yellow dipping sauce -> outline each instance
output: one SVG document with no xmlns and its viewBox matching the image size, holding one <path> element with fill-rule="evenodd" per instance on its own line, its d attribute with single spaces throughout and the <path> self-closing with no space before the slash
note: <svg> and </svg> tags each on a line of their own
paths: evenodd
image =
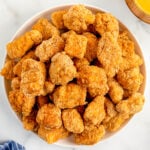
<svg viewBox="0 0 150 150">
<path fill-rule="evenodd" d="M 150 15 L 150 0 L 134 0 L 137 5 L 141 10 Z"/>
</svg>

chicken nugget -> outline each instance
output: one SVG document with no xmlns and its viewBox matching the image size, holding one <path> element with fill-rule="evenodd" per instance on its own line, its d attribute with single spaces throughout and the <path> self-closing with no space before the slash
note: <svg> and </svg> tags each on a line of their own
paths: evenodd
<svg viewBox="0 0 150 150">
<path fill-rule="evenodd" d="M 53 104 L 46 104 L 42 106 L 38 111 L 36 118 L 36 120 L 38 123 L 40 125 L 47 129 L 57 128 L 57 129 L 61 127 L 62 123 L 61 116 L 61 111 L 58 107 Z"/>
<path fill-rule="evenodd" d="M 99 33 L 102 37 L 104 33 L 109 32 L 110 32 L 110 33 L 115 40 L 117 40 L 119 33 L 119 24 L 117 19 L 109 13 L 97 13 L 95 17 L 95 28 L 98 33 Z"/>
<path fill-rule="evenodd" d="M 117 75 L 117 79 L 120 84 L 124 89 L 129 90 L 133 92 L 134 92 L 138 91 L 140 87 L 143 82 L 143 76 L 140 72 L 140 71 L 139 67 L 137 67 L 127 70 L 123 71 L 119 71 Z"/>
<path fill-rule="evenodd" d="M 134 42 L 130 40 L 128 36 L 128 32 L 127 31 L 123 31 L 120 35 L 119 33 L 118 42 L 118 43 L 122 50 L 122 54 L 123 58 L 120 68 L 120 70 L 125 70 L 140 66 L 141 65 L 143 64 L 143 61 L 141 57 L 135 53 L 135 51 Z"/>
<path fill-rule="evenodd" d="M 42 36 L 40 32 L 36 30 L 32 30 L 25 33 L 25 34 L 17 38 L 11 42 L 7 44 L 7 53 L 8 55 L 11 59 L 23 57 L 22 56 L 35 45 L 39 45 L 37 44 L 41 43 L 42 39 Z"/>
<path fill-rule="evenodd" d="M 38 108 L 40 108 L 46 104 L 48 104 L 50 102 L 48 96 L 37 96 L 37 99 L 36 100 Z"/>
<path fill-rule="evenodd" d="M 27 59 L 23 61 L 22 65 L 21 80 L 20 89 L 25 95 L 29 95 L 36 96 L 41 95 L 43 92 L 44 84 L 46 76 L 46 71 L 44 63 L 31 59 Z"/>
<path fill-rule="evenodd" d="M 65 42 L 69 36 L 74 34 L 75 36 L 76 34 L 77 33 L 72 30 L 69 30 L 69 31 L 62 33 L 61 36 L 64 40 Z"/>
<path fill-rule="evenodd" d="M 21 58 L 13 68 L 13 73 L 19 77 L 21 77 L 22 65 L 22 64 L 25 59 L 30 59 L 28 58 L 35 59 L 36 61 L 37 57 L 35 56 L 35 52 L 33 51 L 29 51 L 31 52 L 28 52 L 25 56 Z"/>
<path fill-rule="evenodd" d="M 134 42 L 130 40 L 128 36 L 128 32 L 127 31 L 123 31 L 123 32 L 119 34 L 118 39 L 118 43 L 122 50 L 122 56 L 124 57 L 128 57 L 132 55 L 134 55 L 135 51 Z"/>
<path fill-rule="evenodd" d="M 94 60 L 96 57 L 97 59 L 97 51 L 98 41 L 97 37 L 93 34 L 89 32 L 86 32 L 82 34 L 87 38 L 88 42 L 87 40 L 87 45 L 86 49 L 85 58 L 88 58 L 86 59 L 90 62 Z"/>
<path fill-rule="evenodd" d="M 19 90 L 12 90 L 14 91 L 10 91 L 9 94 L 8 99 L 9 97 L 9 101 L 14 111 L 19 115 L 22 113 L 22 107 L 24 103 L 25 95 Z"/>
<path fill-rule="evenodd" d="M 72 61 L 74 61 L 74 65 L 76 66 L 77 70 L 81 70 L 84 65 L 90 66 L 88 65 L 90 64 L 89 61 L 85 58 L 83 58 L 81 59 L 76 58 Z"/>
<path fill-rule="evenodd" d="M 144 103 L 144 96 L 140 93 L 137 92 L 137 93 L 132 94 L 128 99 L 120 101 L 116 106 L 116 110 L 121 113 L 126 114 L 132 115 L 142 110 Z"/>
<path fill-rule="evenodd" d="M 14 77 L 16 78 L 13 78 L 11 82 L 11 86 L 12 90 L 19 90 L 20 89 L 20 85 L 21 79 L 18 77 Z"/>
<path fill-rule="evenodd" d="M 41 18 L 33 25 L 32 29 L 34 30 L 38 30 L 42 35 L 43 36 L 43 40 L 46 40 L 55 35 L 59 35 L 60 34 L 59 30 L 48 21 L 49 20 L 45 18 Z"/>
<path fill-rule="evenodd" d="M 55 105 L 60 108 L 64 109 L 65 108 L 73 108 L 77 106 L 86 104 L 85 100 L 86 98 L 86 88 L 83 87 L 79 85 L 73 83 L 69 83 L 69 84 L 62 86 L 61 86 L 57 88 L 56 89 L 53 94 L 52 98 Z"/>
<path fill-rule="evenodd" d="M 9 94 L 9 101 L 12 107 L 17 114 L 20 115 L 28 116 L 30 114 L 35 103 L 35 98 L 33 97 L 28 97 L 23 94 L 20 90 L 12 90 L 14 91 L 10 91 Z"/>
<path fill-rule="evenodd" d="M 84 126 L 83 121 L 79 113 L 76 109 L 66 109 L 64 110 L 63 110 L 62 114 L 62 118 L 64 126 L 68 131 L 75 133 L 80 133 L 84 130 Z"/>
<path fill-rule="evenodd" d="M 38 111 L 34 110 L 27 116 L 22 116 L 22 120 L 23 126 L 26 130 L 35 131 L 37 130 L 38 125 L 36 121 L 36 118 L 37 112 Z"/>
<path fill-rule="evenodd" d="M 60 139 L 65 138 L 69 136 L 69 132 L 62 126 L 60 128 L 56 129 L 45 129 L 44 127 L 40 126 L 40 128 L 38 130 L 38 135 L 48 143 L 51 144 L 59 140 Z"/>
<path fill-rule="evenodd" d="M 23 116 L 29 116 L 30 112 L 31 113 L 33 106 L 34 108 L 35 101 L 35 97 L 31 96 L 24 96 L 24 103 L 22 105 L 22 112 Z"/>
<path fill-rule="evenodd" d="M 115 106 L 110 99 L 106 98 L 105 97 L 105 102 L 104 106 L 105 104 L 105 109 L 106 113 L 105 117 L 102 122 L 103 125 L 107 123 L 111 118 L 117 115 L 117 110 L 116 112 Z"/>
<path fill-rule="evenodd" d="M 53 84 L 60 85 L 64 85 L 68 83 L 68 82 L 73 80 L 76 76 L 77 75 L 75 66 L 74 66 L 73 62 L 69 56 L 64 53 L 58 53 L 52 57 L 50 66 L 49 71 L 50 78 Z"/>
<path fill-rule="evenodd" d="M 143 60 L 142 59 L 139 55 L 135 54 L 125 57 L 123 57 L 122 62 L 120 65 L 119 71 L 120 70 L 126 70 L 131 69 L 135 67 L 138 67 L 143 64 Z"/>
<path fill-rule="evenodd" d="M 130 97 L 134 92 L 133 91 L 124 89 L 124 92 L 123 99 L 126 99 Z"/>
<path fill-rule="evenodd" d="M 59 36 L 53 36 L 53 37 L 47 40 L 43 41 L 40 45 L 36 47 L 35 55 L 39 58 L 41 62 L 45 62 L 50 60 L 52 56 L 53 56 L 58 52 L 62 51 L 64 48 L 64 40 Z"/>
<path fill-rule="evenodd" d="M 113 37 L 110 32 L 106 32 L 106 34 L 105 32 L 100 40 L 99 40 L 97 52 L 97 57 L 99 61 L 102 65 L 106 72 L 107 76 L 111 78 L 115 76 L 118 71 L 119 71 L 120 65 L 122 62 L 122 52 L 119 46 Z"/>
<path fill-rule="evenodd" d="M 129 115 L 119 114 L 121 113 L 118 114 L 110 119 L 107 123 L 104 124 L 105 129 L 106 129 L 111 132 L 114 132 L 118 130 L 123 124 L 123 122 L 124 124 L 126 120 L 129 119 Z"/>
<path fill-rule="evenodd" d="M 88 91 L 91 97 L 95 97 L 99 95 L 101 96 L 105 95 L 108 91 L 109 88 L 108 88 L 107 84 L 104 84 L 101 88 L 100 85 L 94 85 L 88 88 Z"/>
<path fill-rule="evenodd" d="M 107 98 L 105 98 L 105 107 L 107 115 L 111 116 L 109 117 L 114 117 L 117 113 L 116 109 L 115 111 L 115 106 L 112 102 L 112 101 Z"/>
<path fill-rule="evenodd" d="M 111 99 L 115 104 L 121 101 L 123 97 L 124 93 L 124 91 L 121 85 L 114 79 L 110 79 L 108 82 L 109 90 L 109 92 L 108 92 Z"/>
<path fill-rule="evenodd" d="M 9 80 L 14 78 L 15 76 L 13 72 L 13 68 L 15 65 L 15 64 L 14 60 L 6 60 L 6 61 L 3 68 L 2 69 L 0 73 L 1 75 L 5 77 L 5 78 Z"/>
<path fill-rule="evenodd" d="M 46 95 L 52 93 L 55 87 L 55 83 L 54 85 L 51 81 L 45 81 L 44 86 L 44 95 Z"/>
<path fill-rule="evenodd" d="M 80 33 L 83 31 L 87 30 L 87 28 L 89 24 L 93 24 L 95 20 L 95 15 L 89 10 L 82 5 L 77 5 L 73 6 L 68 10 L 66 14 L 63 15 L 63 18 L 65 27 L 66 27 L 71 30 L 73 30 Z"/>
<path fill-rule="evenodd" d="M 88 40 L 87 39 L 85 36 L 70 32 L 67 39 L 66 40 L 65 48 L 64 49 L 66 53 L 67 54 L 72 57 L 78 58 L 80 59 L 84 57 L 86 51 L 87 43 Z"/>
<path fill-rule="evenodd" d="M 64 29 L 65 27 L 64 26 L 63 15 L 67 13 L 67 10 L 59 10 L 61 11 L 56 11 L 51 14 L 51 19 L 53 24 L 59 29 Z"/>
<path fill-rule="evenodd" d="M 95 125 L 100 124 L 105 117 L 105 112 L 104 105 L 105 97 L 101 96 L 98 96 L 91 101 L 93 102 L 90 102 L 85 110 L 83 117 L 86 122 L 91 123 Z"/>
<path fill-rule="evenodd" d="M 98 95 L 105 95 L 108 91 L 107 79 L 106 74 L 104 70 L 105 69 L 100 68 L 96 66 L 83 66 L 81 70 L 79 70 L 77 80 L 78 84 L 79 84 L 88 88 L 88 91 L 92 97 L 94 97 Z"/>
<path fill-rule="evenodd" d="M 78 134 L 74 134 L 74 137 L 75 143 L 79 144 L 90 145 L 94 144 L 98 142 L 102 139 L 105 134 L 105 129 L 103 125 L 99 125 L 95 126 L 93 125 L 89 125 L 91 126 L 85 126 L 85 128 L 83 132 Z"/>
</svg>

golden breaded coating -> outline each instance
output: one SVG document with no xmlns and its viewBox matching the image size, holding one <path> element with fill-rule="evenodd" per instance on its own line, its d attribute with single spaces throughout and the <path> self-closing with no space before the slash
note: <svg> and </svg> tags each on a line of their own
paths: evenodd
<svg viewBox="0 0 150 150">
<path fill-rule="evenodd" d="M 73 80 L 76 76 L 77 72 L 76 74 L 76 69 L 73 63 L 73 62 L 69 56 L 64 53 L 58 53 L 52 57 L 50 66 L 49 71 L 50 78 L 52 83 L 58 85 L 64 85 L 68 83 L 68 82 Z"/>
<path fill-rule="evenodd" d="M 76 34 L 77 33 L 72 30 L 69 30 L 69 31 L 62 33 L 61 36 L 64 40 L 65 42 L 69 36 L 74 34 L 75 36 Z"/>
<path fill-rule="evenodd" d="M 64 49 L 66 53 L 67 54 L 72 57 L 78 58 L 81 59 L 83 58 L 86 52 L 87 42 L 88 41 L 86 37 L 82 35 L 77 34 L 73 32 L 69 32 L 71 33 L 68 33 L 68 35 L 65 35 L 69 37 L 66 39 L 65 49 Z"/>
<path fill-rule="evenodd" d="M 64 126 L 69 132 L 78 133 L 79 133 L 83 132 L 84 128 L 84 126 L 82 118 L 79 113 L 76 109 L 67 109 L 63 110 L 62 114 L 62 118 Z"/>
<path fill-rule="evenodd" d="M 11 42 L 7 44 L 7 53 L 8 55 L 11 59 L 23 57 L 22 56 L 35 45 L 39 45 L 37 44 L 41 43 L 42 39 L 42 36 L 40 32 L 36 30 L 32 30 L 25 33 L 25 34 L 19 37 Z"/>
<path fill-rule="evenodd" d="M 129 39 L 127 31 L 123 31 L 120 35 L 119 33 L 118 42 L 118 43 L 122 50 L 122 54 L 123 58 L 120 68 L 120 70 L 125 70 L 140 66 L 143 62 L 142 58 L 138 55 L 135 52 L 134 42 Z"/>
<path fill-rule="evenodd" d="M 77 69 L 77 70 L 81 70 L 84 65 L 89 66 L 90 62 L 89 64 L 89 61 L 85 58 L 80 59 L 76 58 L 72 61 L 74 61 L 74 64 Z"/>
<path fill-rule="evenodd" d="M 136 67 L 138 67 L 143 64 L 143 60 L 142 59 L 139 55 L 135 54 L 125 57 L 123 57 L 122 62 L 120 65 L 119 71 L 120 70 L 126 70 Z"/>
<path fill-rule="evenodd" d="M 64 26 L 63 15 L 67 13 L 67 10 L 59 10 L 61 11 L 56 11 L 51 14 L 51 19 L 53 24 L 59 29 L 64 29 L 65 27 Z"/>
<path fill-rule="evenodd" d="M 110 117 L 114 117 L 117 113 L 115 109 L 115 106 L 112 102 L 112 101 L 107 98 L 105 100 L 105 107 L 107 115 L 112 116 Z"/>
<path fill-rule="evenodd" d="M 61 111 L 58 107 L 53 104 L 45 104 L 45 105 L 41 107 L 38 111 L 36 118 L 36 120 L 40 126 L 42 126 L 47 129 L 57 128 L 57 129 L 61 127 L 62 123 L 61 116 Z"/>
<path fill-rule="evenodd" d="M 108 82 L 109 90 L 109 92 L 108 92 L 111 99 L 115 104 L 119 102 L 123 99 L 124 91 L 120 84 L 114 79 L 110 79 Z"/>
<path fill-rule="evenodd" d="M 24 101 L 25 95 L 19 90 L 14 90 L 9 92 L 9 96 L 7 97 L 9 97 L 9 101 L 13 109 L 17 114 L 21 114 L 22 112 L 22 107 L 24 103 Z"/>
<path fill-rule="evenodd" d="M 95 125 L 100 124 L 105 117 L 105 110 L 104 105 L 105 97 L 101 96 L 99 96 L 95 97 L 92 101 L 93 102 L 90 102 L 85 110 L 83 117 L 84 119 L 87 123 L 91 123 Z"/>
<path fill-rule="evenodd" d="M 35 55 L 39 58 L 41 62 L 45 62 L 50 60 L 52 56 L 53 56 L 58 52 L 62 51 L 64 49 L 65 43 L 64 45 L 64 40 L 59 36 L 53 36 L 53 37 L 49 39 L 44 41 L 38 46 L 37 47 L 35 53 Z"/>
<path fill-rule="evenodd" d="M 90 63 L 93 59 L 97 58 L 97 51 L 98 41 L 97 37 L 93 34 L 89 32 L 86 32 L 82 34 L 88 39 L 86 40 L 88 40 L 86 49 L 85 58 L 87 58 L 87 59 Z"/>
<path fill-rule="evenodd" d="M 99 33 L 102 37 L 104 33 L 109 32 L 110 32 L 114 39 L 115 38 L 117 40 L 119 32 L 119 24 L 116 18 L 109 13 L 97 13 L 95 19 L 95 28 L 98 33 Z"/>
<path fill-rule="evenodd" d="M 101 86 L 97 84 L 95 86 L 94 83 L 92 87 L 91 85 L 88 89 L 88 91 L 91 97 L 94 97 L 100 95 L 101 96 L 105 95 L 108 91 L 108 89 L 109 89 L 107 84 L 105 82 L 104 84 L 101 88 Z"/>
<path fill-rule="evenodd" d="M 105 98 L 105 109 L 106 113 L 105 117 L 102 122 L 102 124 L 106 124 L 111 118 L 117 115 L 117 110 L 116 112 L 115 106 L 112 102 L 112 101 L 107 98 Z"/>
<path fill-rule="evenodd" d="M 48 104 L 50 102 L 48 96 L 37 96 L 36 102 L 38 106 L 38 108 L 40 108 L 46 104 Z"/>
<path fill-rule="evenodd" d="M 119 70 L 120 65 L 122 62 L 122 52 L 119 46 L 112 35 L 111 34 L 110 32 L 106 32 L 99 41 L 98 46 L 97 53 L 97 57 L 99 61 L 102 65 L 105 70 L 108 77 L 114 77 Z"/>
<path fill-rule="evenodd" d="M 24 102 L 22 106 L 22 114 L 25 116 L 29 116 L 30 112 L 31 113 L 33 106 L 34 108 L 35 101 L 35 97 L 31 96 L 24 96 Z"/>
<path fill-rule="evenodd" d="M 46 71 L 44 63 L 31 59 L 27 59 L 23 61 L 22 65 L 21 80 L 20 89 L 25 95 L 29 95 L 36 96 L 41 95 L 43 92 L 44 84 L 46 75 Z"/>
<path fill-rule="evenodd" d="M 122 55 L 123 57 L 127 57 L 133 55 L 134 55 L 135 51 L 134 42 L 130 40 L 128 36 L 128 32 L 127 31 L 123 31 L 123 32 L 119 34 L 118 39 L 118 43 L 122 50 Z"/>
<path fill-rule="evenodd" d="M 120 84 L 120 86 L 121 84 L 123 88 L 131 91 L 134 92 L 138 91 L 140 87 L 143 82 L 143 76 L 140 72 L 140 71 L 139 67 L 135 67 L 137 68 L 133 68 L 128 70 L 123 71 L 119 71 L 117 75 L 117 79 Z"/>
<path fill-rule="evenodd" d="M 126 99 L 130 97 L 134 92 L 133 91 L 124 89 L 124 92 L 123 99 Z"/>
<path fill-rule="evenodd" d="M 13 78 L 11 82 L 11 86 L 12 90 L 19 90 L 20 88 L 20 83 L 21 81 L 19 77 L 14 77 L 16 78 Z"/>
<path fill-rule="evenodd" d="M 77 5 L 73 6 L 68 10 L 66 14 L 63 15 L 63 18 L 65 27 L 66 27 L 71 30 L 73 30 L 80 33 L 81 32 L 87 30 L 87 28 L 89 24 L 93 24 L 95 20 L 95 15 L 89 10 L 82 5 Z"/>
<path fill-rule="evenodd" d="M 56 106 L 63 109 L 66 108 L 72 108 L 80 105 L 84 105 L 86 102 L 85 103 L 86 95 L 86 88 L 83 87 L 74 83 L 70 83 L 68 84 L 63 86 L 59 86 L 54 92 L 52 98 L 53 96 L 53 101 Z"/>
<path fill-rule="evenodd" d="M 6 60 L 6 61 L 3 68 L 2 69 L 0 73 L 1 75 L 5 77 L 5 78 L 9 80 L 14 78 L 15 76 L 13 72 L 13 67 L 15 66 L 15 62 L 12 60 Z"/>
<path fill-rule="evenodd" d="M 42 138 L 48 143 L 51 144 L 59 140 L 60 139 L 65 138 L 69 136 L 69 132 L 62 126 L 60 128 L 56 129 L 45 129 L 44 127 L 40 126 L 40 128 L 38 130 L 38 135 Z"/>
<path fill-rule="evenodd" d="M 37 111 L 33 110 L 29 115 L 30 116 L 22 116 L 22 120 L 23 126 L 26 130 L 35 131 L 37 130 L 38 123 L 37 125 L 36 119 Z"/>
<path fill-rule="evenodd" d="M 97 83 L 98 85 L 101 84 L 101 86 L 104 85 L 100 83 L 101 80 L 100 81 L 101 76 L 105 76 L 103 77 L 104 79 L 102 80 L 106 80 L 103 82 L 107 82 L 107 78 L 105 73 L 103 69 L 96 66 L 90 66 L 84 65 L 80 71 L 78 73 L 78 84 L 80 84 L 86 87 L 89 87 L 93 85 L 91 84 L 95 84 Z"/>
<path fill-rule="evenodd" d="M 124 122 L 125 124 L 125 122 L 129 117 L 129 115 L 119 114 L 117 114 L 117 115 L 113 117 L 105 124 L 104 125 L 105 128 L 109 131 L 114 132 L 118 130 L 123 124 Z"/>
<path fill-rule="evenodd" d="M 95 125 L 91 125 L 89 126 L 85 126 L 85 128 L 83 132 L 79 134 L 74 134 L 74 137 L 75 143 L 79 144 L 90 145 L 94 144 L 98 142 L 102 139 L 105 134 L 105 129 L 103 125 L 93 126 Z"/>
<path fill-rule="evenodd" d="M 81 70 L 79 70 L 77 80 L 78 84 L 79 84 L 88 88 L 88 91 L 92 97 L 94 97 L 98 95 L 105 95 L 107 93 L 108 89 L 106 73 L 105 73 L 104 69 L 100 68 L 96 66 L 83 66 Z"/>
<path fill-rule="evenodd" d="M 126 114 L 132 115 L 142 110 L 144 103 L 144 96 L 140 93 L 135 93 L 131 95 L 128 99 L 120 101 L 116 106 L 116 110 L 121 113 Z"/>
<path fill-rule="evenodd" d="M 22 65 L 23 61 L 26 59 L 27 59 L 31 58 L 36 60 L 38 58 L 35 56 L 35 52 L 33 51 L 28 52 L 25 56 L 24 54 L 24 57 L 21 58 L 18 62 L 13 68 L 13 70 L 14 74 L 18 76 L 19 77 L 21 77 Z"/>
<path fill-rule="evenodd" d="M 59 30 L 48 21 L 48 19 L 44 18 L 40 18 L 33 26 L 32 28 L 33 30 L 37 30 L 42 34 L 43 40 L 46 40 L 55 35 L 59 35 L 60 34 Z"/>
<path fill-rule="evenodd" d="M 23 94 L 20 90 L 12 90 L 14 91 L 10 91 L 9 94 L 9 101 L 11 105 L 15 112 L 17 112 L 17 114 L 20 114 L 18 115 L 23 114 L 24 116 L 28 116 L 30 114 L 35 103 L 35 98 L 33 97 L 28 97 Z"/>
<path fill-rule="evenodd" d="M 45 81 L 44 86 L 44 95 L 46 95 L 52 93 L 55 87 L 55 83 L 54 85 L 51 81 Z"/>
</svg>

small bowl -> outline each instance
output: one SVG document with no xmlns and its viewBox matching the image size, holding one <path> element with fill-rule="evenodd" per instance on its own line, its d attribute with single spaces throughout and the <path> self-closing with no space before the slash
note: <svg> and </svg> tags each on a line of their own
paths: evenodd
<svg viewBox="0 0 150 150">
<path fill-rule="evenodd" d="M 73 5 L 66 5 L 64 6 L 60 6 L 53 8 L 52 8 L 42 11 L 36 15 L 32 17 L 22 25 L 18 31 L 15 34 L 12 38 L 11 40 L 13 40 L 21 35 L 25 32 L 31 29 L 32 25 L 35 24 L 35 23 L 39 18 L 44 17 L 49 19 L 51 13 L 58 10 L 62 10 L 67 9 Z M 144 62 L 144 56 L 143 58 L 142 52 L 136 40 L 132 34 L 125 25 L 118 20 L 119 21 L 120 31 L 126 30 L 128 33 L 129 37 L 135 44 L 135 49 L 136 53 L 143 59 Z M 73 141 L 72 137 L 71 137 L 64 139 L 60 140 L 54 144 L 67 147 L 77 147 L 80 145 L 76 145 Z M 146 78 L 146 72 L 145 63 L 143 63 L 143 64 L 140 68 L 142 75 L 143 73 L 144 79 L 143 84 L 141 86 L 139 92 L 142 92 L 140 93 L 144 94 Z M 131 117 L 115 132 L 111 133 L 107 133 L 103 139 L 100 142 L 104 141 L 108 139 L 114 135 L 127 124 L 132 117 Z M 99 8 L 92 6 L 84 5 L 94 13 L 99 12 L 108 12 Z M 10 82 L 9 80 L 4 79 L 5 88 L 7 96 L 8 98 L 8 94 L 11 89 Z M 13 112 L 17 117 L 20 121 L 21 121 L 19 117 Z M 7 59 L 7 56 L 6 57 Z"/>
<path fill-rule="evenodd" d="M 125 0 L 127 5 L 129 8 L 133 13 L 133 14 L 141 20 L 145 22 L 146 23 L 150 24 L 150 14 L 143 9 L 135 0 Z"/>
</svg>

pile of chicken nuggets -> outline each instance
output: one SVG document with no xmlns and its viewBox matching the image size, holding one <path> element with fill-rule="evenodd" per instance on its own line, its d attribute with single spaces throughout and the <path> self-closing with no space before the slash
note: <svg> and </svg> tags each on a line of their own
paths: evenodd
<svg viewBox="0 0 150 150">
<path fill-rule="evenodd" d="M 31 30 L 18 37 L 11 42 L 7 44 L 7 59 L 1 73 L 6 79 L 11 81 L 11 90 L 9 93 L 9 101 L 13 109 L 21 118 L 24 128 L 35 132 L 46 141 L 49 143 L 53 143 L 63 138 L 73 135 L 75 143 L 88 145 L 97 143 L 104 137 L 107 132 L 113 132 L 119 129 L 123 124 L 127 120 L 133 115 L 142 109 L 144 102 L 144 97 L 139 91 L 144 79 L 143 75 L 140 71 L 140 67 L 143 63 L 142 59 L 135 51 L 134 43 L 129 37 L 127 31 L 120 31 L 118 20 L 109 13 L 100 12 L 94 13 L 83 5 L 75 5 L 66 10 L 59 10 L 52 13 L 49 20 L 46 18 L 41 18 L 33 25 Z"/>
</svg>

